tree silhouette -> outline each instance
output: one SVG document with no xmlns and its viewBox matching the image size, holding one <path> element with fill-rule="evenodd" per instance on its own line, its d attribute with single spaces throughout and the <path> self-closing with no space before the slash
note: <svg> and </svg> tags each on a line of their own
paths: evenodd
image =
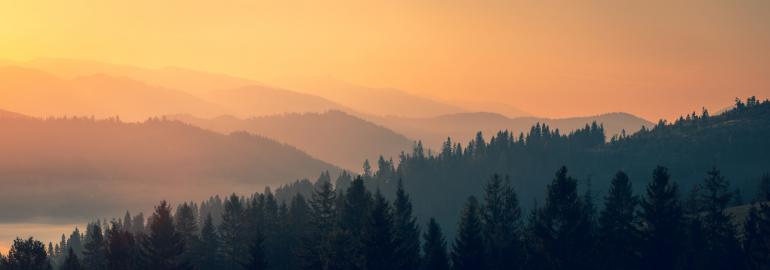
<svg viewBox="0 0 770 270">
<path fill-rule="evenodd" d="M 59 268 L 57 269 L 60 270 L 81 270 L 85 269 L 81 266 L 80 261 L 72 248 L 69 248 L 67 252 L 66 251 L 66 256 L 63 262 Z"/>
<path fill-rule="evenodd" d="M 107 269 L 108 265 L 107 256 L 107 247 L 101 225 L 97 222 L 89 225 L 86 231 L 86 239 L 84 247 L 83 256 L 84 256 L 83 261 L 85 268 L 91 270 L 98 270 Z"/>
<path fill-rule="evenodd" d="M 422 263 L 421 269 L 426 270 L 449 270 L 449 258 L 447 254 L 447 245 L 442 232 L 440 226 L 435 219 L 431 218 L 428 223 L 427 230 L 423 235 L 424 243 L 422 248 L 424 256 Z"/>
<path fill-rule="evenodd" d="M 402 180 L 400 180 L 397 187 L 396 198 L 393 204 L 395 209 L 393 209 L 394 215 L 393 219 L 394 225 L 393 239 L 395 247 L 394 250 L 396 263 L 395 267 L 398 269 L 409 270 L 417 270 L 420 266 L 420 230 L 415 217 L 412 212 L 412 204 L 408 194 L 404 191 Z"/>
<path fill-rule="evenodd" d="M 468 199 L 459 224 L 459 229 L 453 247 L 452 253 L 451 253 L 453 269 L 458 270 L 484 269 L 485 265 L 484 256 L 484 245 L 482 231 L 482 223 L 480 215 L 480 211 L 478 202 L 476 198 L 472 196 Z"/>
<path fill-rule="evenodd" d="M 155 211 L 149 220 L 148 233 L 142 242 L 144 263 L 148 269 L 168 270 L 187 269 L 187 262 L 182 261 L 182 255 L 184 251 L 184 243 L 181 235 L 177 232 L 171 215 L 171 211 L 170 207 L 166 201 L 161 201 L 159 205 L 155 207 Z"/>
<path fill-rule="evenodd" d="M 599 251 L 601 255 L 599 266 L 603 269 L 630 269 L 637 269 L 639 265 L 638 251 L 640 246 L 639 232 L 637 228 L 638 221 L 636 214 L 637 207 L 639 202 L 637 197 L 633 195 L 633 189 L 628 177 L 624 172 L 619 171 L 612 180 L 610 189 L 605 199 L 605 205 L 599 217 L 599 232 L 600 238 L 599 243 L 600 247 Z"/>
<path fill-rule="evenodd" d="M 487 184 L 485 191 L 484 204 L 482 208 L 483 233 L 484 237 L 486 257 L 486 266 L 490 269 L 513 269 L 520 267 L 522 255 L 521 245 L 520 241 L 521 235 L 521 212 L 516 194 L 508 180 L 504 181 L 495 173 Z"/>
<path fill-rule="evenodd" d="M 658 166 L 654 171 L 652 182 L 648 185 L 646 196 L 642 202 L 641 222 L 643 227 L 642 237 L 645 244 L 642 251 L 642 260 L 648 269 L 677 269 L 682 265 L 681 257 L 683 245 L 683 214 L 681 204 L 679 200 L 678 189 L 676 185 L 670 182 L 670 177 L 666 168 Z"/>
<path fill-rule="evenodd" d="M 18 238 L 14 240 L 7 257 L 0 260 L 0 267 L 4 270 L 48 270 L 52 269 L 51 265 L 47 256 L 45 245 L 41 242 L 30 237 L 26 240 Z"/>
</svg>

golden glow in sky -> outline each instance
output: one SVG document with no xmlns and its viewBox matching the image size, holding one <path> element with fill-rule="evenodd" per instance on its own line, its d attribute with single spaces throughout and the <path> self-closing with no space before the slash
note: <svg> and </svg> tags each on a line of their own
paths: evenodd
<svg viewBox="0 0 770 270">
<path fill-rule="evenodd" d="M 669 118 L 689 110 L 700 110 L 702 105 L 718 111 L 736 97 L 770 95 L 770 1 L 515 1 L 511 0 L 439 1 L 435 0 L 383 1 L 260 1 L 146 0 L 124 1 L 35 1 L 0 0 L 0 58 L 23 62 L 40 57 L 64 57 L 152 67 L 172 65 L 226 73 L 267 82 L 277 78 L 329 76 L 364 85 L 393 87 L 441 100 L 493 101 L 506 103 L 536 115 L 555 117 L 622 111 L 633 113 L 649 119 Z"/>
</svg>

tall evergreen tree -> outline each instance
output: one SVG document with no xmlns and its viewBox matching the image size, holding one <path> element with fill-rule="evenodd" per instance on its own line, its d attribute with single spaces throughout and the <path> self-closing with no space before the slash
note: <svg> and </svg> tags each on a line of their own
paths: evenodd
<svg viewBox="0 0 770 270">
<path fill-rule="evenodd" d="M 233 193 L 224 203 L 224 212 L 222 218 L 222 222 L 219 227 L 220 238 L 222 243 L 222 256 L 224 269 L 234 270 L 241 269 L 241 266 L 248 256 L 248 239 L 246 232 L 244 219 L 245 215 L 245 210 L 241 198 Z"/>
<path fill-rule="evenodd" d="M 107 250 L 107 269 L 116 270 L 126 270 L 135 269 L 137 265 L 136 261 L 137 255 L 136 243 L 133 235 L 122 227 L 121 223 L 113 222 L 111 227 L 107 231 L 107 238 L 106 242 Z"/>
<path fill-rule="evenodd" d="M 427 230 L 423 235 L 424 242 L 423 247 L 423 252 L 424 256 L 421 267 L 422 270 L 449 270 L 449 258 L 447 254 L 447 244 L 440 227 L 435 219 L 431 218 L 427 226 Z"/>
<path fill-rule="evenodd" d="M 81 266 L 80 261 L 72 248 L 68 248 L 65 258 L 63 262 L 58 269 L 59 270 L 82 270 L 85 269 Z"/>
<path fill-rule="evenodd" d="M 748 216 L 744 224 L 743 248 L 745 253 L 745 265 L 751 270 L 770 269 L 770 244 L 770 204 L 765 202 L 761 203 L 756 203 L 750 208 Z"/>
<path fill-rule="evenodd" d="M 627 175 L 623 172 L 619 171 L 612 180 L 609 192 L 605 198 L 605 205 L 599 217 L 599 233 L 600 237 L 599 244 L 600 259 L 599 268 L 609 270 L 638 269 L 639 263 L 638 251 L 640 246 L 639 232 L 636 226 L 638 223 L 636 213 L 639 200 L 633 193 L 632 185 Z"/>
<path fill-rule="evenodd" d="M 486 259 L 486 266 L 490 269 L 515 269 L 520 266 L 521 250 L 520 236 L 521 230 L 521 212 L 516 194 L 508 179 L 504 183 L 498 174 L 494 174 L 486 186 L 485 191 L 484 204 L 482 210 L 483 232 L 485 245 Z"/>
<path fill-rule="evenodd" d="M 171 214 L 171 209 L 166 201 L 161 201 L 159 205 L 155 207 L 155 211 L 149 220 L 148 233 L 142 242 L 144 263 L 147 269 L 168 270 L 186 269 L 188 267 L 187 262 L 182 261 L 182 255 L 184 251 L 184 243 L 182 237 L 176 230 Z"/>
<path fill-rule="evenodd" d="M 551 184 L 548 185 L 548 191 L 544 208 L 538 210 L 533 228 L 533 235 L 542 246 L 540 252 L 545 256 L 546 262 L 551 269 L 591 269 L 591 262 L 586 260 L 592 247 L 587 243 L 590 243 L 590 223 L 584 202 L 578 197 L 576 180 L 568 176 L 566 167 L 561 167 L 557 172 Z"/>
<path fill-rule="evenodd" d="M 366 264 L 364 249 L 365 251 L 364 236 L 361 232 L 365 231 L 372 203 L 372 195 L 366 188 L 362 177 L 357 177 L 352 183 L 344 195 L 344 202 L 340 211 L 340 221 L 341 237 L 344 237 L 345 245 L 338 247 L 344 249 L 343 253 L 346 255 L 346 260 L 338 262 L 343 264 L 343 268 L 348 269 L 364 269 Z"/>
<path fill-rule="evenodd" d="M 196 243 L 196 247 L 193 253 L 195 256 L 193 263 L 195 269 L 204 270 L 213 270 L 222 269 L 221 244 L 219 236 L 213 223 L 213 219 L 210 214 L 205 217 L 201 231 L 201 236 L 200 241 Z"/>
<path fill-rule="evenodd" d="M 83 261 L 85 268 L 91 270 L 99 270 L 108 269 L 107 252 L 107 247 L 106 243 L 100 222 L 89 224 L 86 231 L 86 241 L 84 246 L 83 257 L 84 255 Z"/>
<path fill-rule="evenodd" d="M 365 269 L 374 270 L 381 270 L 396 269 L 395 245 L 393 239 L 393 218 L 390 206 L 386 199 L 382 195 L 378 190 L 375 194 L 373 204 L 371 208 L 371 213 L 367 218 L 367 223 L 363 232 L 364 236 L 363 241 L 365 261 Z"/>
<path fill-rule="evenodd" d="M 30 237 L 26 240 L 18 238 L 14 240 L 8 255 L 8 257 L 0 259 L 0 267 L 4 270 L 51 270 L 52 268 L 47 254 L 45 244 Z"/>
<path fill-rule="evenodd" d="M 734 218 L 732 214 L 725 211 L 732 199 L 733 194 L 730 190 L 729 183 L 721 174 L 719 170 L 712 168 L 705 179 L 703 185 L 703 192 L 700 198 L 703 205 L 704 214 L 703 219 L 704 238 L 706 241 L 706 253 L 705 259 L 707 260 L 706 269 L 726 269 L 728 268 L 737 269 L 741 262 L 740 255 L 740 245 L 737 237 L 737 230 L 732 221 Z"/>
<path fill-rule="evenodd" d="M 338 260 L 340 251 L 336 245 L 338 241 L 340 232 L 337 222 L 338 221 L 337 208 L 338 203 L 336 198 L 336 194 L 330 182 L 324 182 L 314 191 L 310 204 L 311 209 L 310 214 L 310 232 L 303 243 L 303 248 L 301 252 L 302 263 L 303 269 L 316 269 L 325 270 L 340 269 Z"/>
<path fill-rule="evenodd" d="M 300 194 L 296 194 L 292 200 L 287 218 L 286 225 L 288 232 L 288 243 L 290 255 L 293 258 L 299 257 L 302 251 L 301 246 L 304 240 L 308 239 L 308 234 L 310 230 L 310 209 L 304 197 Z M 286 268 L 289 269 L 298 269 L 301 265 L 298 259 L 290 259 Z"/>
<path fill-rule="evenodd" d="M 265 238 L 263 231 L 257 231 L 253 237 L 251 245 L 249 246 L 248 255 L 244 264 L 243 265 L 243 269 L 248 270 L 262 270 L 267 269 L 268 265 L 264 244 Z"/>
<path fill-rule="evenodd" d="M 484 252 L 484 245 L 479 203 L 475 197 L 470 196 L 463 210 L 456 239 L 451 253 L 453 269 L 458 270 L 485 269 Z"/>
<path fill-rule="evenodd" d="M 417 270 L 420 266 L 420 230 L 415 217 L 412 212 L 412 204 L 408 195 L 404 189 L 402 180 L 399 179 L 399 183 L 397 187 L 396 198 L 394 202 L 394 244 L 395 248 L 394 250 L 396 261 L 396 268 L 404 270 Z"/>
<path fill-rule="evenodd" d="M 653 171 L 653 179 L 647 188 L 646 196 L 642 202 L 641 222 L 643 229 L 642 237 L 645 244 L 642 251 L 642 259 L 645 269 L 679 269 L 682 265 L 681 257 L 683 245 L 683 211 L 679 198 L 677 186 L 670 182 L 670 176 L 667 169 L 659 166 Z"/>
<path fill-rule="evenodd" d="M 174 217 L 174 221 L 175 227 L 183 241 L 185 246 L 185 250 L 192 250 L 192 247 L 196 245 L 196 242 L 200 240 L 198 236 L 199 229 L 197 220 L 195 206 L 186 202 L 177 207 L 176 214 Z M 191 255 L 187 252 L 185 252 L 186 259 L 190 259 Z"/>
</svg>

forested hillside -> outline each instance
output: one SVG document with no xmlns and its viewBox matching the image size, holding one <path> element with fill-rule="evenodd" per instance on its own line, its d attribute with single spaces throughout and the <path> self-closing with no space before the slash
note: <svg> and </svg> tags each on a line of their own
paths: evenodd
<svg viewBox="0 0 770 270">
<path fill-rule="evenodd" d="M 340 172 L 337 167 L 316 159 L 293 147 L 243 132 L 224 135 L 175 121 L 153 119 L 140 123 L 126 123 L 116 119 L 95 120 L 90 118 L 68 118 L 42 119 L 14 116 L 8 113 L 1 113 L 0 118 L 0 176 L 2 183 L 0 205 L 20 211 L 0 211 L 0 221 L 28 222 L 42 219 L 77 221 L 113 213 L 127 207 L 145 209 L 150 207 L 155 198 L 185 199 L 203 197 L 216 193 L 226 193 L 243 189 L 260 189 L 267 185 L 277 185 L 292 179 L 299 179 L 316 175 L 321 171 Z M 34 193 L 35 201 L 26 199 Z"/>
<path fill-rule="evenodd" d="M 607 142 L 603 126 L 594 123 L 571 133 L 563 133 L 546 125 L 539 124 L 531 128 L 528 134 L 513 134 L 504 130 L 486 139 L 480 134 L 465 146 L 447 140 L 439 151 L 431 152 L 419 145 L 409 154 L 401 156 L 396 166 L 386 160 L 372 163 L 379 169 L 365 175 L 369 187 L 381 189 L 387 196 L 393 196 L 398 178 L 402 179 L 408 192 L 415 195 L 415 211 L 419 218 L 436 217 L 444 227 L 454 228 L 463 201 L 457 199 L 482 193 L 482 184 L 492 173 L 509 177 L 519 194 L 523 208 L 528 209 L 542 202 L 547 183 L 554 169 L 565 164 L 580 184 L 581 192 L 605 193 L 613 176 L 619 170 L 626 171 L 638 193 L 651 178 L 650 169 L 659 165 L 671 168 L 671 176 L 686 192 L 705 176 L 704 172 L 716 165 L 731 180 L 733 189 L 739 189 L 745 193 L 752 193 L 761 174 L 770 172 L 770 105 L 768 101 L 760 102 L 753 98 L 745 102 L 737 102 L 736 108 L 715 116 L 710 116 L 707 111 L 697 114 L 691 114 L 673 123 L 662 122 L 651 129 L 643 129 L 637 134 L 612 138 Z"/>
</svg>

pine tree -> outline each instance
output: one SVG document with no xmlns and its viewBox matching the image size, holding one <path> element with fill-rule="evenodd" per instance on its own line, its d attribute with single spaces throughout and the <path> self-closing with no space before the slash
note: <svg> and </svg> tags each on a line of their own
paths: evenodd
<svg viewBox="0 0 770 270">
<path fill-rule="evenodd" d="M 159 205 L 155 207 L 155 211 L 149 220 L 148 233 L 142 242 L 144 263 L 147 269 L 168 270 L 187 269 L 187 263 L 182 260 L 182 255 L 184 251 L 184 245 L 182 237 L 176 230 L 171 214 L 171 209 L 166 201 L 161 201 Z"/>
<path fill-rule="evenodd" d="M 747 268 L 751 270 L 770 269 L 770 244 L 770 204 L 766 203 L 756 203 L 751 206 L 747 219 L 744 224 L 744 235 L 743 246 L 746 257 L 745 258 Z"/>
<path fill-rule="evenodd" d="M 107 231 L 107 238 L 106 242 L 107 246 L 107 268 L 113 270 L 124 270 L 135 269 L 136 265 L 137 252 L 136 249 L 136 243 L 133 234 L 125 230 L 120 223 L 113 222 L 111 227 Z"/>
<path fill-rule="evenodd" d="M 449 270 L 449 259 L 447 253 L 447 245 L 439 225 L 435 219 L 431 218 L 427 226 L 427 230 L 423 235 L 424 242 L 423 247 L 423 252 L 424 256 L 421 268 L 423 270 Z"/>
<path fill-rule="evenodd" d="M 666 168 L 658 166 L 654 171 L 652 182 L 648 185 L 646 197 L 642 202 L 641 222 L 643 227 L 642 238 L 645 243 L 642 254 L 642 260 L 647 269 L 678 269 L 681 265 L 681 254 L 683 247 L 683 214 L 681 204 L 678 197 L 678 189 L 676 185 L 670 182 L 670 177 Z"/>
<path fill-rule="evenodd" d="M 365 247 L 364 242 L 364 237 L 362 233 L 366 228 L 372 203 L 372 198 L 371 193 L 367 190 L 361 177 L 357 177 L 345 193 L 344 198 L 344 202 L 340 211 L 340 222 L 341 236 L 346 244 L 339 247 L 345 250 L 340 252 L 346 255 L 346 260 L 338 262 L 344 264 L 343 268 L 356 269 L 364 269 L 366 263 L 364 251 Z"/>
<path fill-rule="evenodd" d="M 310 230 L 310 209 L 304 197 L 300 194 L 296 194 L 292 200 L 289 210 L 286 226 L 288 230 L 288 234 L 287 245 L 290 247 L 289 254 L 292 258 L 300 257 L 301 253 L 301 246 L 304 240 L 308 239 L 308 234 Z M 296 259 L 292 259 L 288 261 L 287 269 L 299 269 L 301 264 Z"/>
<path fill-rule="evenodd" d="M 47 254 L 45 245 L 31 237 L 25 240 L 18 238 L 14 240 L 8 255 L 5 259 L 0 256 L 0 267 L 4 270 L 51 270 L 52 268 Z"/>
<path fill-rule="evenodd" d="M 340 233 L 337 224 L 338 216 L 336 207 L 338 203 L 336 198 L 336 194 L 330 182 L 324 182 L 314 191 L 310 204 L 310 231 L 303 243 L 301 254 L 303 269 L 316 269 L 325 270 L 340 269 L 338 264 L 341 263 L 337 259 L 339 251 L 336 245 Z"/>
<path fill-rule="evenodd" d="M 371 213 L 367 218 L 367 223 L 364 228 L 363 234 L 364 234 L 363 242 L 365 261 L 365 269 L 374 270 L 381 270 L 396 269 L 395 247 L 393 239 L 393 218 L 390 206 L 386 199 L 382 195 L 378 190 L 374 197 L 374 202 L 371 208 Z"/>
<path fill-rule="evenodd" d="M 470 196 L 463 210 L 456 239 L 454 243 L 451 255 L 453 264 L 453 269 L 460 270 L 485 269 L 484 254 L 484 245 L 482 231 L 482 223 L 480 215 L 480 210 L 477 198 Z"/>
<path fill-rule="evenodd" d="M 499 175 L 494 174 L 487 184 L 485 190 L 484 204 L 482 209 L 483 231 L 485 245 L 486 259 L 486 266 L 490 269 L 514 269 L 520 266 L 521 250 L 520 236 L 521 230 L 521 210 L 518 204 L 518 200 L 515 192 L 508 181 L 503 182 Z"/>
<path fill-rule="evenodd" d="M 729 188 L 729 183 L 721 174 L 719 170 L 713 168 L 709 173 L 703 184 L 703 192 L 700 197 L 705 213 L 703 220 L 704 238 L 706 241 L 706 260 L 705 269 L 726 269 L 728 268 L 737 269 L 740 264 L 740 245 L 738 239 L 736 238 L 737 230 L 732 222 L 733 215 L 725 211 L 732 199 L 733 195 Z"/>
<path fill-rule="evenodd" d="M 60 270 L 81 270 L 85 269 L 81 266 L 80 261 L 72 248 L 69 248 L 67 252 L 66 251 L 66 256 L 63 262 L 59 268 L 57 269 Z"/>
<path fill-rule="evenodd" d="M 244 220 L 245 210 L 241 199 L 237 195 L 233 194 L 224 203 L 224 212 L 222 218 L 222 222 L 219 227 L 220 238 L 222 243 L 222 250 L 223 264 L 225 269 L 240 269 L 241 265 L 246 259 L 248 255 L 248 244 Z"/>
<path fill-rule="evenodd" d="M 107 252 L 107 248 L 100 222 L 96 222 L 89 225 L 86 231 L 86 242 L 84 246 L 83 256 L 83 262 L 86 269 L 93 270 L 97 270 L 108 269 Z"/>
<path fill-rule="evenodd" d="M 221 251 L 221 243 L 215 227 L 213 223 L 213 219 L 209 213 L 205 218 L 203 224 L 200 241 L 196 243 L 196 247 L 194 252 L 195 258 L 193 262 L 195 269 L 204 270 L 216 270 L 222 268 Z"/>
<path fill-rule="evenodd" d="M 636 226 L 638 223 L 636 214 L 636 210 L 638 205 L 638 198 L 633 195 L 633 191 L 632 185 L 627 176 L 624 172 L 618 172 L 612 180 L 610 188 L 605 200 L 605 206 L 599 217 L 600 252 L 601 258 L 600 268 L 609 270 L 634 269 L 638 269 L 639 265 L 639 259 L 637 253 L 639 249 L 639 232 Z"/>
<path fill-rule="evenodd" d="M 412 204 L 409 197 L 404 190 L 402 180 L 399 180 L 394 205 L 394 243 L 395 247 L 394 251 L 396 260 L 396 268 L 404 270 L 417 270 L 420 266 L 420 230 L 415 217 L 412 212 Z"/>
<path fill-rule="evenodd" d="M 243 265 L 243 269 L 248 270 L 262 270 L 267 269 L 268 265 L 267 258 L 265 254 L 264 242 L 265 240 L 264 233 L 258 230 L 253 238 L 251 245 L 249 245 L 248 256 L 245 263 Z"/>
<path fill-rule="evenodd" d="M 191 247 L 194 246 L 199 239 L 198 235 L 199 229 L 197 219 L 193 205 L 185 202 L 178 207 L 174 219 L 175 227 L 181 237 L 183 241 L 185 246 L 185 250 L 192 250 Z M 187 259 L 191 259 L 189 254 L 186 251 L 185 257 Z"/>
<path fill-rule="evenodd" d="M 541 246 L 539 251 L 545 258 L 548 265 L 555 269 L 589 269 L 591 262 L 585 259 L 589 256 L 592 247 L 586 245 L 590 242 L 590 224 L 584 203 L 577 194 L 577 184 L 576 180 L 567 175 L 567 169 L 563 167 L 558 170 L 552 183 L 548 185 L 548 191 L 544 208 L 538 210 L 533 228 L 533 234 Z"/>
</svg>

